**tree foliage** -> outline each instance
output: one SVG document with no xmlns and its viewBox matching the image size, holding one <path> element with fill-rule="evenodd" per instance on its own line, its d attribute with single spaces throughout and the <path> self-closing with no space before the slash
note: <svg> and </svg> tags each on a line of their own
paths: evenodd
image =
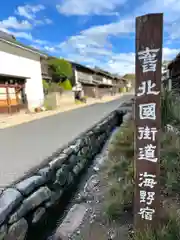
<svg viewBox="0 0 180 240">
<path fill-rule="evenodd" d="M 169 64 L 171 62 L 167 60 L 164 60 L 162 63 L 162 65 L 166 65 L 165 66 Z"/>
<path fill-rule="evenodd" d="M 52 70 L 54 76 L 57 77 L 62 77 L 71 78 L 73 73 L 71 64 L 67 61 L 65 59 L 53 58 L 48 60 L 48 63 Z"/>
<path fill-rule="evenodd" d="M 49 85 L 47 81 L 44 79 L 42 80 L 43 84 L 43 87 L 46 92 L 49 88 Z"/>
<path fill-rule="evenodd" d="M 69 79 L 67 79 L 64 81 L 59 83 L 59 84 L 62 88 L 63 89 L 69 91 L 67 90 L 72 90 L 72 85 Z"/>
<path fill-rule="evenodd" d="M 131 82 L 133 88 L 135 84 L 135 74 L 133 73 L 129 73 L 127 74 L 126 74 L 122 77 L 125 79 L 126 79 Z"/>
</svg>

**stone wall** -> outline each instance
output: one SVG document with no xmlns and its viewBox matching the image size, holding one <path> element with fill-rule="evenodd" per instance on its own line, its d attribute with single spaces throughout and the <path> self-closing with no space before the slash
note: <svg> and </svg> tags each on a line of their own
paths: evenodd
<svg viewBox="0 0 180 240">
<path fill-rule="evenodd" d="M 43 164 L 35 169 L 31 170 L 28 174 L 16 182 L 6 188 L 1 190 L 0 197 L 0 240 L 4 239 L 7 240 L 24 240 L 29 233 L 31 228 L 42 220 L 48 210 L 60 202 L 63 195 L 71 185 L 75 185 L 78 177 L 90 162 L 91 163 L 94 158 L 101 150 L 104 144 L 110 135 L 113 129 L 121 124 L 124 113 L 124 107 L 121 112 L 121 108 L 113 112 L 101 121 L 71 142 L 66 146 L 58 151 L 46 160 L 45 160 Z"/>
<path fill-rule="evenodd" d="M 60 107 L 64 105 L 70 105 L 74 104 L 74 92 L 70 91 L 64 91 L 63 93 L 55 92 L 48 93 L 45 97 L 45 102 L 44 100 L 45 105 L 48 105 L 48 107 L 57 108 L 55 107 Z"/>
</svg>

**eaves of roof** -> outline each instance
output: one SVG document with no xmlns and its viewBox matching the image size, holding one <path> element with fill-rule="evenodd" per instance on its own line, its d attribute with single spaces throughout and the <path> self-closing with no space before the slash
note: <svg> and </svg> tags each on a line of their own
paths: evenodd
<svg viewBox="0 0 180 240">
<path fill-rule="evenodd" d="M 37 49 L 33 48 L 29 46 L 27 46 L 15 40 L 8 40 L 1 38 L 0 39 L 1 42 L 5 42 L 6 43 L 22 49 L 33 53 L 36 54 L 37 54 L 43 57 L 48 58 L 48 54 L 45 53 L 40 51 Z"/>
</svg>

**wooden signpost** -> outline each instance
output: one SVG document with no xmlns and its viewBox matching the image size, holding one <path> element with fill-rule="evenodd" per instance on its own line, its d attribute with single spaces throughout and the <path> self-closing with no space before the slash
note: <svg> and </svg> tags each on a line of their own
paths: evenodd
<svg viewBox="0 0 180 240">
<path fill-rule="evenodd" d="M 146 227 L 157 227 L 160 207 L 159 181 L 160 165 L 160 142 L 161 120 L 160 102 L 161 90 L 161 76 L 162 54 L 163 19 L 163 14 L 149 14 L 136 18 L 136 76 L 135 99 L 135 127 L 136 125 L 135 134 L 135 201 L 134 205 L 135 223 L 135 231 L 142 231 L 146 229 Z"/>
</svg>

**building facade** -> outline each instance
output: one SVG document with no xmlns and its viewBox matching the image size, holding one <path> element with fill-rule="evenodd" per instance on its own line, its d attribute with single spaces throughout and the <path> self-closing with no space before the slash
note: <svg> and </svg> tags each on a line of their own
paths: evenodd
<svg viewBox="0 0 180 240">
<path fill-rule="evenodd" d="M 85 95 L 89 97 L 98 98 L 109 95 L 113 95 L 119 92 L 120 85 L 124 84 L 124 81 L 122 80 L 117 76 L 111 74 L 100 69 L 96 68 L 92 69 L 87 67 L 80 64 L 75 63 L 71 62 L 74 74 L 72 82 L 73 86 L 79 83 L 81 83 Z"/>
<path fill-rule="evenodd" d="M 173 61 L 171 61 L 168 65 L 168 76 L 171 81 L 171 85 L 172 89 L 180 90 L 180 54 L 178 54 Z"/>
<path fill-rule="evenodd" d="M 13 38 L 11 39 L 9 35 L 7 39 L 6 37 L 0 35 L 0 112 L 7 113 L 19 112 L 23 108 L 27 108 L 32 109 L 42 105 L 44 101 L 44 97 L 42 79 L 41 63 L 40 59 L 48 57 L 42 53 L 37 50 L 27 47 L 19 43 Z"/>
</svg>

